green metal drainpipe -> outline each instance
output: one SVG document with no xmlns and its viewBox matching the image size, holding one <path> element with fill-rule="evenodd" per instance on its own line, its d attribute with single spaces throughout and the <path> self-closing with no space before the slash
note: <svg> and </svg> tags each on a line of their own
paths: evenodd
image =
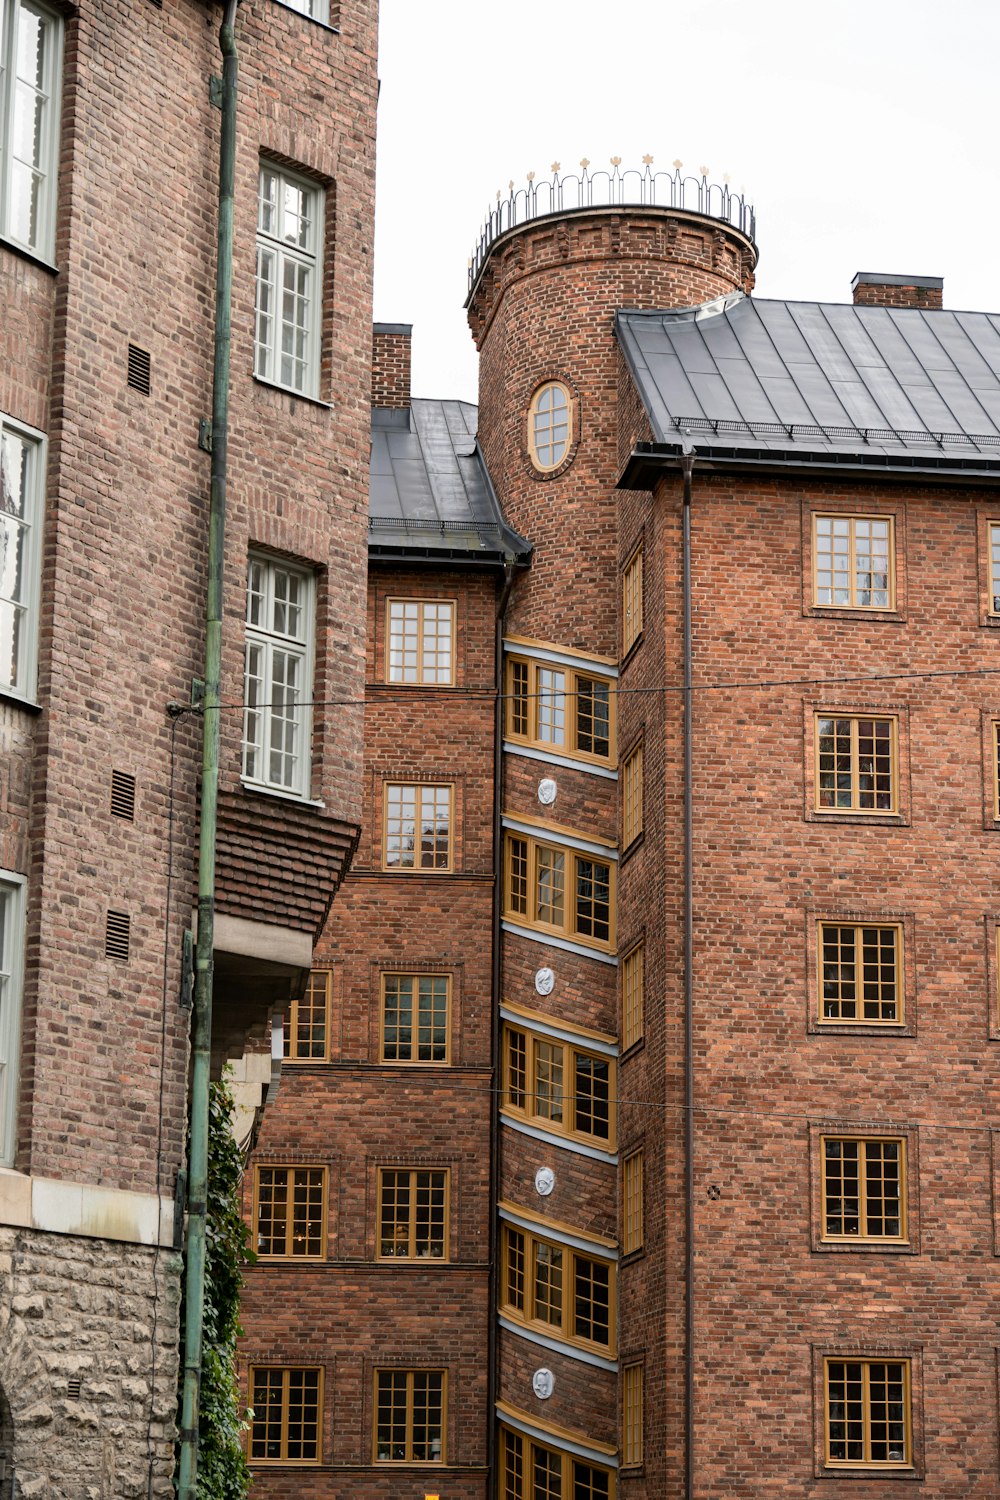
<svg viewBox="0 0 1000 1500">
<path fill-rule="evenodd" d="M 198 1438 L 205 1288 L 210 1060 L 212 1021 L 216 846 L 220 729 L 220 698 L 227 451 L 230 371 L 237 78 L 235 19 L 238 0 L 226 0 L 220 35 L 222 81 L 211 474 L 203 713 L 203 750 L 201 796 L 197 937 L 193 1010 L 188 1169 L 188 1224 L 185 1293 L 184 1364 L 178 1488 L 178 1500 L 197 1500 Z"/>
</svg>

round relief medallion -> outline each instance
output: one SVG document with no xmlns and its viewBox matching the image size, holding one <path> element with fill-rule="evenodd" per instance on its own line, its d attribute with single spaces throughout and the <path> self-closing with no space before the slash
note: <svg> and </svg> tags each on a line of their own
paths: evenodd
<svg viewBox="0 0 1000 1500">
<path fill-rule="evenodd" d="M 534 1393 L 539 1399 L 548 1399 L 553 1394 L 555 1382 L 553 1372 L 545 1366 L 535 1371 L 532 1378 L 532 1385 Z"/>
<path fill-rule="evenodd" d="M 555 978 L 553 970 L 548 967 L 543 967 L 536 971 L 535 982 L 536 992 L 543 997 L 550 994 L 554 987 Z"/>
<path fill-rule="evenodd" d="M 555 1175 L 552 1169 L 548 1167 L 541 1167 L 536 1172 L 534 1181 L 536 1192 L 543 1197 L 551 1194 L 555 1185 Z"/>
<path fill-rule="evenodd" d="M 546 777 L 539 782 L 537 793 L 538 800 L 544 806 L 549 806 L 553 804 L 557 795 L 557 786 L 556 781 L 552 778 Z"/>
</svg>

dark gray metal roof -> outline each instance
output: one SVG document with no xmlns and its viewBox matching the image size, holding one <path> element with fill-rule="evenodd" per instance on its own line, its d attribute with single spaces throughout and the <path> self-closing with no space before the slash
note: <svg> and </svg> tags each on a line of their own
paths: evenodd
<svg viewBox="0 0 1000 1500">
<path fill-rule="evenodd" d="M 476 440 L 477 408 L 466 402 L 417 399 L 406 409 L 373 408 L 369 521 L 369 557 L 494 564 L 509 561 L 526 561 L 532 546 L 506 523 Z"/>
<path fill-rule="evenodd" d="M 833 465 L 885 467 L 899 463 L 908 469 L 993 474 L 1000 470 L 1000 314 L 955 312 L 750 299 L 737 292 L 701 308 L 652 312 L 620 312 L 617 333 L 647 410 L 657 446 L 676 452 L 686 436 L 700 455 L 764 460 L 768 454 Z"/>
</svg>

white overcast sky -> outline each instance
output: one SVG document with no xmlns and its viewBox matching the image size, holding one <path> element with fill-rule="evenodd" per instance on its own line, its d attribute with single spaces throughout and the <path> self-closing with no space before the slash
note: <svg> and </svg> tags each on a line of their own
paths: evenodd
<svg viewBox="0 0 1000 1500">
<path fill-rule="evenodd" d="M 468 258 L 489 203 L 511 178 L 522 187 L 528 169 L 547 177 L 552 161 L 571 171 L 585 155 L 597 169 L 619 154 L 624 170 L 652 152 L 657 169 L 679 159 L 745 189 L 757 212 L 757 296 L 849 302 L 851 277 L 859 270 L 944 276 L 946 307 L 1000 310 L 1000 4 L 995 0 L 837 0 L 603 0 L 381 0 L 375 318 L 414 324 L 413 394 L 476 400 L 476 358 L 463 311 Z"/>
</svg>

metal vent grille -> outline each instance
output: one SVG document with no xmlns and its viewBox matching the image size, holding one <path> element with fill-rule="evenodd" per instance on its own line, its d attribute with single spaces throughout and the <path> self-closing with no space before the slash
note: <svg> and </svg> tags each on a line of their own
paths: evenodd
<svg viewBox="0 0 1000 1500">
<path fill-rule="evenodd" d="M 128 386 L 147 396 L 151 393 L 151 357 L 149 352 L 129 343 L 128 348 L 128 371 L 127 382 Z"/>
<path fill-rule="evenodd" d="M 75 1401 L 80 1399 L 81 1393 L 81 1377 L 73 1377 L 69 1379 L 67 1387 L 67 1395 L 68 1399 Z"/>
<path fill-rule="evenodd" d="M 105 956 L 114 960 L 128 961 L 130 948 L 130 914 L 122 912 L 109 910 L 107 914 L 105 942 Z"/>
<path fill-rule="evenodd" d="M 133 775 L 117 770 L 113 770 L 111 780 L 111 794 L 110 807 L 112 815 L 134 822 L 135 812 L 135 802 L 136 780 Z"/>
</svg>

